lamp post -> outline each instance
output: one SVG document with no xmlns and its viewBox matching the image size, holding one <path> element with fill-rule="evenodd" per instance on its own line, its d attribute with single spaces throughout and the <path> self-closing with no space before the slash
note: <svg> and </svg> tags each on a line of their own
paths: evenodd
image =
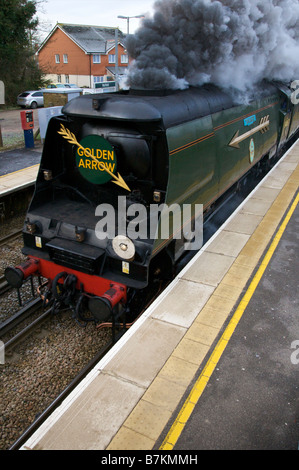
<svg viewBox="0 0 299 470">
<path fill-rule="evenodd" d="M 127 20 L 127 35 L 129 35 L 129 20 L 132 18 L 144 18 L 144 15 L 130 16 L 128 16 L 118 15 L 118 18 L 125 19 Z"/>
</svg>

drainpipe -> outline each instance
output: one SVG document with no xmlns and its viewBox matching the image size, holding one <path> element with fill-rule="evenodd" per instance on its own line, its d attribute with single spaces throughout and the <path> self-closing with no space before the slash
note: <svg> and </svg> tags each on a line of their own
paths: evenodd
<svg viewBox="0 0 299 470">
<path fill-rule="evenodd" d="M 89 59 L 90 73 L 90 88 L 92 88 L 91 83 L 91 54 L 89 54 Z"/>
<path fill-rule="evenodd" d="M 118 81 L 119 77 L 118 58 L 118 28 L 116 28 L 115 31 L 115 86 L 117 92 L 119 89 L 119 85 Z"/>
</svg>

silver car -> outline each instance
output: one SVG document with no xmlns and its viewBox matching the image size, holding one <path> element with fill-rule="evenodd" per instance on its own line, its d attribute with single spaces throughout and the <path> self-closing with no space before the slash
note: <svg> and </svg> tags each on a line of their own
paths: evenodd
<svg viewBox="0 0 299 470">
<path fill-rule="evenodd" d="M 26 107 L 30 108 L 35 109 L 40 106 L 43 106 L 44 104 L 43 92 L 39 90 L 40 91 L 26 91 L 18 95 L 17 100 L 17 104 L 22 107 Z"/>
</svg>

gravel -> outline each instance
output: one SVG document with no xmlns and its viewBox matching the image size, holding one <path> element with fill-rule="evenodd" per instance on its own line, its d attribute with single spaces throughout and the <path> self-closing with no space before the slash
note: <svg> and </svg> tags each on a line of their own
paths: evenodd
<svg viewBox="0 0 299 470">
<path fill-rule="evenodd" d="M 97 330 L 92 322 L 87 324 L 86 328 L 82 328 L 72 319 L 70 314 L 65 313 L 52 318 L 22 344 L 16 347 L 12 353 L 8 352 L 5 356 L 5 364 L 0 366 L 0 378 L 2 385 L 0 392 L 0 423 L 2 430 L 0 441 L 0 450 L 7 450 L 19 437 L 65 388 L 88 362 L 111 338 L 111 330 Z"/>
<path fill-rule="evenodd" d="M 11 351 L 5 351 L 5 363 L 0 365 L 0 424 L 1 428 L 0 445 L 0 450 L 7 450 L 64 389 L 80 371 L 111 338 L 111 328 L 98 330 L 93 322 L 89 322 L 85 328 L 79 325 L 72 316 L 72 312 L 66 311 L 49 318 L 44 324 Z M 6 266 L 19 264 L 25 257 L 21 254 L 22 242 L 19 238 L 0 248 L 0 275 L 2 275 Z M 0 308 L 0 321 L 4 321 L 8 316 L 18 310 L 17 296 L 15 291 L 10 291 L 1 297 Z M 22 226 L 24 218 L 22 215 L 18 220 L 11 221 L 1 228 L 1 236 L 13 231 Z"/>
<path fill-rule="evenodd" d="M 27 258 L 22 254 L 21 250 L 23 246 L 22 238 L 21 236 L 16 239 L 0 247 L 0 276 L 4 275 L 5 268 L 9 266 L 15 266 L 23 262 Z M 2 322 L 11 314 L 18 309 L 18 299 L 16 290 L 10 291 L 1 297 L 0 306 L 0 322 Z M 1 226 L 1 238 L 17 230 L 22 228 L 24 220 L 24 213 L 15 218 L 4 222 Z"/>
</svg>

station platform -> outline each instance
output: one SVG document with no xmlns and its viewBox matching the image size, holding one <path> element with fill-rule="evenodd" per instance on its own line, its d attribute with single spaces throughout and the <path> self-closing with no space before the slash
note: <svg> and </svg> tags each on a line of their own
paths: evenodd
<svg viewBox="0 0 299 470">
<path fill-rule="evenodd" d="M 220 351 L 225 346 L 225 351 L 218 361 L 217 352 L 213 352 L 209 363 L 196 381 L 183 409 L 172 426 L 163 443 L 165 448 L 175 440 L 174 449 L 187 450 L 299 450 L 299 315 L 299 252 L 298 247 L 299 207 L 298 194 L 274 239 L 232 317 L 218 345 Z M 202 393 L 197 401 L 198 395 L 202 388 Z"/>
<path fill-rule="evenodd" d="M 299 371 L 299 344 L 298 288 L 299 158 L 299 142 L 298 140 L 267 176 L 181 272 L 178 276 L 66 399 L 28 440 L 20 450 L 97 450 L 118 451 L 133 450 L 248 449 L 298 449 L 299 429 L 298 379 Z"/>
<path fill-rule="evenodd" d="M 32 149 L 23 148 L 4 151 L 0 152 L 0 198 L 10 194 L 16 191 L 27 187 L 35 183 L 39 167 L 42 150 L 41 144 Z"/>
</svg>

